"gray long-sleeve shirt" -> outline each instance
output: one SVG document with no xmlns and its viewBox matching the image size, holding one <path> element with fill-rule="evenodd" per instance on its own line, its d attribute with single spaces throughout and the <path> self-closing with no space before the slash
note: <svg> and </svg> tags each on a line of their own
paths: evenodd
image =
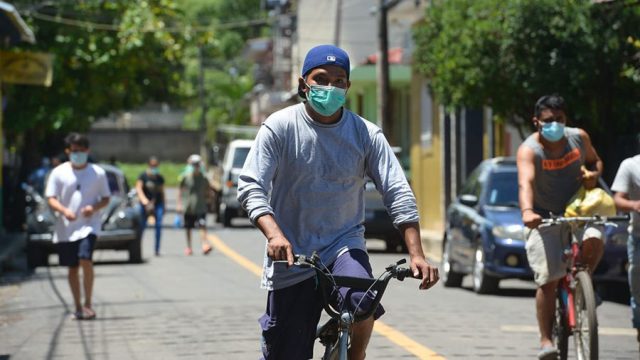
<svg viewBox="0 0 640 360">
<path fill-rule="evenodd" d="M 366 249 L 364 238 L 364 188 L 367 176 L 373 180 L 396 226 L 419 220 L 415 198 L 398 161 L 380 129 L 368 121 L 345 109 L 341 118 L 337 123 L 328 125 L 315 122 L 307 113 L 303 103 L 288 107 L 273 114 L 264 122 L 249 153 L 239 178 L 238 199 L 254 223 L 261 215 L 272 214 L 284 234 L 291 243 L 295 254 L 311 255 L 316 250 L 324 263 L 328 265 L 340 254 L 350 249 Z M 270 290 L 288 287 L 314 275 L 311 270 L 294 267 L 288 269 L 279 262 L 274 263 L 265 253 L 262 286 Z"/>
</svg>

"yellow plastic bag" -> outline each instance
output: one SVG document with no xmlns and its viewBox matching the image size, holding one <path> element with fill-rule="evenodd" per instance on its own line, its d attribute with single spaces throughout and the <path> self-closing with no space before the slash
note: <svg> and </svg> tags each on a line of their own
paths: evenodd
<svg viewBox="0 0 640 360">
<path fill-rule="evenodd" d="M 586 191 L 582 186 L 570 201 L 565 210 L 565 217 L 592 216 L 596 215 L 605 216 L 612 216 L 616 215 L 616 208 L 613 198 L 602 189 L 597 187 Z"/>
</svg>

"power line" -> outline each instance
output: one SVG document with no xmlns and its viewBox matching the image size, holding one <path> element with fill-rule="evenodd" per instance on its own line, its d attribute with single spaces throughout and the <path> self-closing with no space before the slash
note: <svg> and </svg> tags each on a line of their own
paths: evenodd
<svg viewBox="0 0 640 360">
<path fill-rule="evenodd" d="M 270 25 L 275 19 L 251 19 L 245 20 L 218 24 L 214 24 L 207 26 L 193 26 L 171 27 L 148 28 L 140 30 L 143 32 L 155 32 L 160 30 L 172 33 L 182 33 L 186 31 L 197 32 L 204 32 L 219 29 L 229 29 L 256 26 L 259 25 Z M 24 15 L 36 19 L 68 26 L 80 27 L 80 28 L 105 31 L 111 31 L 115 32 L 120 31 L 119 25 L 92 22 L 84 20 L 80 20 L 48 15 L 37 12 L 31 12 Z"/>
</svg>

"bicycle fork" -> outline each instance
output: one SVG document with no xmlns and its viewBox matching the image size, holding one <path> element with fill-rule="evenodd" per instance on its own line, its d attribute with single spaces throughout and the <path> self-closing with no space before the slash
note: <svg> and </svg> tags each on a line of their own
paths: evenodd
<svg viewBox="0 0 640 360">
<path fill-rule="evenodd" d="M 566 310 L 566 314 L 569 330 L 573 331 L 576 327 L 575 300 L 575 295 L 576 281 L 573 275 L 573 269 L 569 269 L 566 275 L 562 278 L 559 289 L 563 301 L 563 305 Z M 579 246 L 576 241 L 572 241 L 571 248 L 566 250 L 565 249 L 564 257 L 575 259 L 579 251 Z M 573 263 L 571 267 L 576 266 Z"/>
</svg>

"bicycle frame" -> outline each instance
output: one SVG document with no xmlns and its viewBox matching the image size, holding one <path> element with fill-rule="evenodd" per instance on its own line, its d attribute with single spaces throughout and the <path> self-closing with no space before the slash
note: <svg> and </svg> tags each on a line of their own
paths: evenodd
<svg viewBox="0 0 640 360">
<path fill-rule="evenodd" d="M 555 335 L 560 357 L 565 360 L 567 356 L 567 338 L 573 334 L 576 345 L 576 354 L 579 359 L 598 359 L 598 330 L 595 297 L 591 282 L 591 277 L 587 267 L 581 262 L 582 236 L 578 236 L 578 228 L 593 225 L 602 225 L 611 224 L 615 221 L 629 221 L 629 215 L 623 216 L 602 217 L 598 216 L 566 218 L 562 217 L 554 217 L 547 219 L 543 219 L 543 226 L 567 224 L 571 229 L 571 239 L 570 248 L 563 251 L 567 260 L 567 272 L 560 280 L 557 286 L 559 307 L 554 325 L 554 331 L 558 331 Z M 559 320 L 561 315 L 564 321 Z"/>
<path fill-rule="evenodd" d="M 350 333 L 352 324 L 371 317 L 377 308 L 389 282 L 393 278 L 403 281 L 405 277 L 413 277 L 410 269 L 398 266 L 406 262 L 405 258 L 385 268 L 385 272 L 377 279 L 340 276 L 333 276 L 321 262 L 319 257 L 315 253 L 310 257 L 295 254 L 295 264 L 302 267 L 310 267 L 314 269 L 322 297 L 323 308 L 330 318 L 326 323 L 318 326 L 316 336 L 325 347 L 325 352 L 322 359 L 329 360 L 347 360 Z M 368 310 L 363 313 L 351 313 L 347 307 L 337 310 L 332 306 L 326 289 L 336 289 L 343 286 L 365 291 L 375 291 L 375 296 Z M 335 332 L 337 328 L 337 340 Z"/>
</svg>

